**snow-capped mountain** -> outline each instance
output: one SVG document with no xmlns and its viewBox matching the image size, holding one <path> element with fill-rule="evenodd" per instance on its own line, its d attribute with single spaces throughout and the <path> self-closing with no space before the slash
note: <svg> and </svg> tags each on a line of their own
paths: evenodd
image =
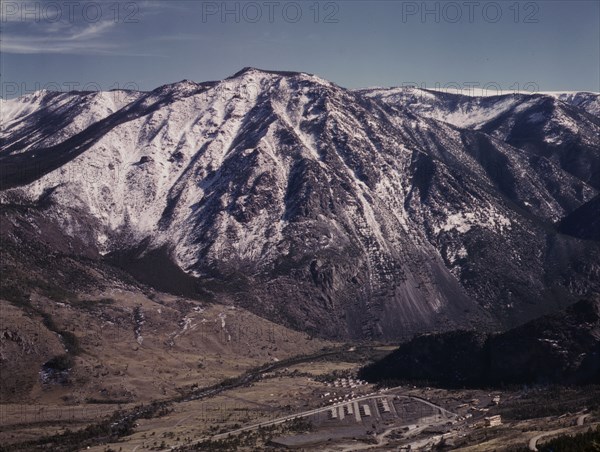
<svg viewBox="0 0 600 452">
<path fill-rule="evenodd" d="M 62 93 L 41 92 L 2 103 L 0 170 L 2 203 L 37 208 L 35 216 L 19 210 L 9 216 L 15 225 L 23 221 L 34 228 L 41 216 L 104 257 L 138 269 L 144 261 L 185 272 L 199 296 L 212 296 L 240 304 L 266 317 L 319 334 L 342 337 L 402 337 L 417 331 L 481 324 L 492 326 L 519 323 L 571 301 L 568 295 L 600 290 L 600 283 L 590 275 L 599 272 L 598 246 L 555 232 L 554 224 L 598 194 L 597 172 L 599 119 L 581 108 L 550 96 L 516 96 L 451 100 L 424 91 L 428 98 L 414 101 L 397 100 L 391 92 L 347 90 L 310 74 L 266 71 L 248 68 L 223 81 L 202 83 L 183 81 L 148 92 Z M 541 150 L 516 133 L 525 121 L 550 144 Z M 158 278 L 153 270 L 152 282 L 177 290 L 170 277 Z M 540 110 L 549 114 L 537 122 L 530 116 Z M 38 224 L 40 241 L 45 229 Z M 571 160 L 562 158 L 569 148 Z"/>
<path fill-rule="evenodd" d="M 405 108 L 419 115 L 443 121 L 458 127 L 481 131 L 522 150 L 528 154 L 546 157 L 558 163 L 563 169 L 600 190 L 600 149 L 598 145 L 600 133 L 600 94 L 587 92 L 577 93 L 518 94 L 484 97 L 477 97 L 411 88 L 361 90 L 361 94 L 380 100 L 394 107 Z"/>
<path fill-rule="evenodd" d="M 580 108 L 593 115 L 600 116 L 600 94 L 591 92 L 546 92 L 540 94 L 543 94 L 554 97 L 573 106 Z"/>
</svg>

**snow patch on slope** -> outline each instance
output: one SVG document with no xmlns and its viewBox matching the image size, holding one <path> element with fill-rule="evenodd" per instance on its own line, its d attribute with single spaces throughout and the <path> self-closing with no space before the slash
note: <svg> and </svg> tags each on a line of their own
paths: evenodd
<svg viewBox="0 0 600 452">
<path fill-rule="evenodd" d="M 488 206 L 487 208 L 476 211 L 464 211 L 451 214 L 447 216 L 444 222 L 433 228 L 435 234 L 452 231 L 454 230 L 462 234 L 469 232 L 474 227 L 480 227 L 492 230 L 501 233 L 511 228 L 511 223 L 510 219 Z"/>
</svg>

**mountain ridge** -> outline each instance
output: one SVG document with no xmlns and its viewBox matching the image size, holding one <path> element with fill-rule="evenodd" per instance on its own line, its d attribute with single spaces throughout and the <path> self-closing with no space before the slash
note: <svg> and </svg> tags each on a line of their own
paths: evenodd
<svg viewBox="0 0 600 452">
<path fill-rule="evenodd" d="M 45 196 L 48 216 L 76 236 L 78 223 L 93 225 L 88 233 L 101 255 L 119 260 L 126 268 L 149 256 L 161 255 L 198 282 L 202 294 L 211 293 L 283 323 L 328 336 L 359 338 L 407 337 L 418 331 L 470 325 L 510 325 L 568 304 L 578 292 L 599 290 L 588 274 L 598 266 L 595 245 L 587 248 L 574 238 L 557 234 L 554 224 L 599 193 L 583 172 L 571 171 L 553 154 L 533 153 L 500 136 L 443 122 L 410 108 L 339 87 L 312 74 L 245 69 L 222 81 L 199 83 L 184 80 L 146 92 L 123 92 L 119 102 L 105 99 L 106 93 L 52 94 L 13 101 L 13 117 L 1 126 L 1 202 L 31 203 Z M 588 136 L 596 130 L 597 122 L 583 119 L 577 136 Z M 566 125 L 558 124 L 560 137 L 574 132 Z M 562 262 L 557 270 L 550 261 L 550 257 Z M 598 151 L 591 143 L 588 156 Z M 35 221 L 17 216 L 13 221 Z"/>
</svg>

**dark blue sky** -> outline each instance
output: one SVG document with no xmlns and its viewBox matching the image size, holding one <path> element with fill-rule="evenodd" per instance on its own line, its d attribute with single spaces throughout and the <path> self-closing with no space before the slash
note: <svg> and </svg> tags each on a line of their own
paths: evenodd
<svg viewBox="0 0 600 452">
<path fill-rule="evenodd" d="M 345 87 L 392 86 L 413 83 L 427 87 L 495 84 L 503 90 L 577 90 L 600 91 L 600 1 L 476 1 L 438 2 L 364 1 L 238 2 L 168 1 L 80 2 L 78 6 L 59 1 L 2 1 L 2 95 L 9 97 L 41 87 L 66 89 L 70 86 L 107 89 L 127 85 L 147 89 L 186 78 L 198 81 L 219 79 L 229 76 L 245 66 L 311 72 Z"/>
</svg>

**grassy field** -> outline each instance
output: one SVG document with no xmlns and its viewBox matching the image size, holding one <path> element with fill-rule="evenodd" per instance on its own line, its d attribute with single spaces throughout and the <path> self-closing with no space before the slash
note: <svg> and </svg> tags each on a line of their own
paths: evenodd
<svg viewBox="0 0 600 452">
<path fill-rule="evenodd" d="M 209 304 L 156 293 L 146 294 L 115 289 L 111 291 L 59 302 L 37 295 L 31 298 L 32 313 L 1 299 L 0 342 L 2 384 L 0 411 L 0 443 L 7 444 L 83 427 L 108 416 L 114 411 L 157 400 L 170 400 L 199 387 L 205 387 L 239 375 L 251 368 L 297 355 L 315 352 L 331 344 L 279 326 L 238 308 L 213 303 Z M 68 362 L 66 377 L 45 382 L 39 377 L 42 366 L 57 357 Z"/>
</svg>

